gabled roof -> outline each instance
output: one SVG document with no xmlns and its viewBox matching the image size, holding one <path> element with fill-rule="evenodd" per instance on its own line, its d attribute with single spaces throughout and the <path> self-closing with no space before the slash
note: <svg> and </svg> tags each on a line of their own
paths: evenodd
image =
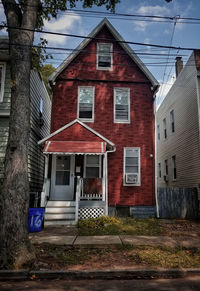
<svg viewBox="0 0 200 291">
<path fill-rule="evenodd" d="M 53 137 L 61 132 L 66 129 L 70 127 L 76 123 L 80 124 L 82 126 L 89 131 L 95 135 L 100 138 L 111 146 L 114 147 L 115 147 L 115 144 L 113 143 L 102 135 L 84 123 L 77 119 L 76 119 L 71 122 L 65 125 L 59 129 L 49 135 L 43 139 L 38 142 L 39 145 L 44 143 L 52 137 Z"/>
<path fill-rule="evenodd" d="M 146 76 L 149 80 L 154 88 L 155 89 L 157 89 L 159 85 L 158 81 L 157 81 L 144 64 L 135 53 L 128 44 L 124 42 L 124 40 L 121 36 L 107 19 L 108 18 L 104 18 L 88 36 L 88 38 L 85 38 L 76 49 L 72 52 L 68 58 L 64 60 L 61 64 L 52 74 L 49 78 L 49 82 L 54 82 L 57 77 L 72 61 L 80 52 L 82 50 L 86 47 L 99 32 L 103 27 L 105 25 L 109 30 L 114 37 L 119 43 L 121 46 L 131 58 L 138 66 L 141 70 Z"/>
</svg>

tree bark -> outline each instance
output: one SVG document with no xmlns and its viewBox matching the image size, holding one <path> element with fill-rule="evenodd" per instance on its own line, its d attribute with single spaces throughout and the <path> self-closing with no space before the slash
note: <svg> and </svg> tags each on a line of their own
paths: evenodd
<svg viewBox="0 0 200 291">
<path fill-rule="evenodd" d="M 21 10 L 14 0 L 2 0 L 7 20 L 8 26 L 13 27 L 8 29 L 10 46 L 11 66 L 11 107 L 9 125 L 9 134 L 5 160 L 5 174 L 0 201 L 0 264 L 1 268 L 19 268 L 28 263 L 34 259 L 34 252 L 28 238 L 28 219 L 29 197 L 28 160 L 28 148 L 30 125 L 30 80 L 31 58 L 31 50 L 34 38 L 34 30 L 36 25 L 39 0 L 28 0 L 24 11 Z M 23 31 L 23 28 L 32 30 L 32 31 Z M 20 30 L 14 28 L 19 26 Z"/>
</svg>

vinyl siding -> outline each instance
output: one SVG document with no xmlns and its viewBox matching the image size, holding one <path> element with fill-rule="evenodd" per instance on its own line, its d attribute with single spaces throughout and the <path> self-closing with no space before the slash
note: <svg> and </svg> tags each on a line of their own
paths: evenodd
<svg viewBox="0 0 200 291">
<path fill-rule="evenodd" d="M 197 72 L 194 60 L 194 55 L 192 54 L 186 65 L 181 72 L 159 109 L 156 115 L 156 121 L 160 126 L 161 137 L 159 141 L 157 139 L 157 164 L 161 161 L 162 172 L 162 178 L 158 180 L 158 187 L 198 187 L 200 183 L 200 155 L 199 132 L 199 115 L 198 111 L 197 88 L 196 89 L 197 81 Z M 176 181 L 173 181 L 172 176 L 172 156 L 176 154 L 176 159 L 177 177 Z M 171 133 L 170 124 L 170 111 L 174 110 L 175 133 Z M 167 158 L 168 162 L 168 170 L 169 172 L 168 176 L 169 180 L 167 184 L 163 178 L 165 174 L 164 162 Z M 167 125 L 167 139 L 164 141 L 163 134 L 163 127 L 162 120 L 166 117 Z"/>
<path fill-rule="evenodd" d="M 3 112 L 5 115 L 5 113 L 9 114 L 10 108 L 10 99 L 11 95 L 10 80 L 10 67 L 9 63 L 6 63 L 6 71 L 5 78 L 4 91 L 3 102 L 0 102 L 0 116 Z"/>
<path fill-rule="evenodd" d="M 38 72 L 31 71 L 30 81 L 31 80 L 30 86 L 31 104 L 31 115 L 30 120 L 31 126 L 29 142 L 28 169 L 30 185 L 30 191 L 41 191 L 43 183 L 44 175 L 44 157 L 42 153 L 42 148 L 36 144 L 37 142 L 44 137 L 49 134 L 50 129 L 50 125 L 51 103 L 50 99 L 44 84 Z M 3 166 L 7 141 L 9 126 L 10 96 L 11 98 L 10 81 L 10 67 L 8 62 L 6 69 L 6 75 L 4 96 L 3 101 L 0 105 L 0 178 L 2 181 L 3 175 Z M 43 100 L 43 112 L 42 117 L 44 122 L 41 127 L 39 123 L 40 115 L 40 98 L 44 99 Z M 7 116 L 3 116 L 6 114 Z"/>
</svg>

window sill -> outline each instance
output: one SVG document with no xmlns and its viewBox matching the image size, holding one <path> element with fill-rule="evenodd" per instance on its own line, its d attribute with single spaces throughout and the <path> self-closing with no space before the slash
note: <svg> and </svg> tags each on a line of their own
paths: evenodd
<svg viewBox="0 0 200 291">
<path fill-rule="evenodd" d="M 133 184 L 127 184 L 123 183 L 123 186 L 125 187 L 128 186 L 128 187 L 132 186 L 130 187 L 135 186 L 133 187 L 138 186 L 136 187 L 141 186 L 141 183 Z"/>
<path fill-rule="evenodd" d="M 97 67 L 96 69 L 98 70 L 111 71 L 114 69 L 111 67 Z"/>
<path fill-rule="evenodd" d="M 124 121 L 116 120 L 118 121 L 114 120 L 114 123 L 117 124 L 130 124 L 132 122 L 128 121 Z"/>
<path fill-rule="evenodd" d="M 78 118 L 76 118 L 82 122 L 93 123 L 94 123 L 94 119 L 88 119 Z"/>
</svg>

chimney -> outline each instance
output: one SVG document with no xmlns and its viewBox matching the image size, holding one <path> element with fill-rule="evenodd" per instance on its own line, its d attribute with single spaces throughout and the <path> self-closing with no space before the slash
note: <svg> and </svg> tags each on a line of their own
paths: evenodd
<svg viewBox="0 0 200 291">
<path fill-rule="evenodd" d="M 176 57 L 175 70 L 176 68 L 176 78 L 177 78 L 183 68 L 183 64 L 182 57 Z"/>
</svg>

